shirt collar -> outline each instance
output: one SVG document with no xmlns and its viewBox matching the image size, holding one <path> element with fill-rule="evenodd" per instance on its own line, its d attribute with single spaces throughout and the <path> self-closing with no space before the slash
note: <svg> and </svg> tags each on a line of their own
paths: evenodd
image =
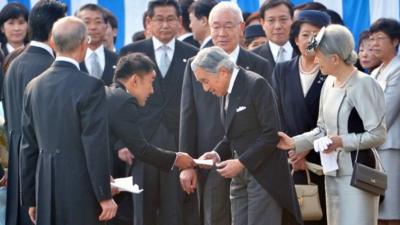
<svg viewBox="0 0 400 225">
<path fill-rule="evenodd" d="M 154 50 L 155 51 L 159 50 L 160 47 L 164 45 L 168 46 L 170 50 L 174 50 L 175 46 L 175 38 L 174 38 L 169 42 L 166 44 L 163 43 L 153 36 L 152 38 Z"/>
<path fill-rule="evenodd" d="M 11 44 L 7 43 L 6 42 L 6 47 L 8 52 L 10 53 L 14 51 L 15 49 Z"/>
<path fill-rule="evenodd" d="M 89 48 L 87 48 L 87 51 L 85 56 L 85 60 L 89 58 L 92 54 L 94 51 L 99 58 L 100 56 L 104 55 L 104 45 L 102 45 L 104 44 L 100 45 L 97 49 L 93 50 Z"/>
<path fill-rule="evenodd" d="M 204 48 L 207 43 L 211 40 L 211 36 L 209 36 L 205 38 L 201 46 L 200 45 L 200 49 Z"/>
<path fill-rule="evenodd" d="M 31 41 L 30 44 L 30 46 L 32 46 L 44 49 L 52 56 L 54 57 L 54 53 L 52 48 L 48 45 L 42 42 L 35 41 Z"/>
<path fill-rule="evenodd" d="M 227 92 L 229 93 L 227 94 L 231 94 L 233 87 L 239 71 L 239 69 L 235 67 L 232 73 L 228 88 Z"/>
<path fill-rule="evenodd" d="M 61 56 L 57 56 L 55 60 L 56 61 L 63 61 L 71 63 L 76 66 L 77 69 L 80 70 L 79 63 L 74 59 L 67 57 Z"/>
<path fill-rule="evenodd" d="M 236 64 L 239 54 L 240 48 L 238 44 L 237 46 L 229 55 L 230 60 L 235 64 Z"/>
<path fill-rule="evenodd" d="M 271 51 L 275 61 L 276 61 L 276 58 L 278 54 L 278 52 L 281 46 L 282 47 L 283 47 L 285 51 L 285 54 L 290 54 L 291 56 L 293 49 L 289 41 L 286 42 L 283 46 L 277 45 L 277 44 L 270 41 L 268 41 L 268 43 L 270 47 Z"/>
</svg>

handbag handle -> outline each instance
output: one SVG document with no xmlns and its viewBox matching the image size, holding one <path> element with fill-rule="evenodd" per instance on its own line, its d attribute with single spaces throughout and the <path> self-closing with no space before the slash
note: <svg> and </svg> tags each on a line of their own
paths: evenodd
<svg viewBox="0 0 400 225">
<path fill-rule="evenodd" d="M 375 148 L 371 148 L 372 153 L 373 152 L 375 159 L 377 159 L 379 166 L 381 170 L 381 171 L 385 172 L 385 170 L 382 164 L 379 154 Z M 359 152 L 359 150 L 361 139 L 362 137 L 360 133 L 359 138 L 359 140 L 357 144 L 357 149 L 356 156 L 354 162 L 354 164 L 357 163 L 358 156 Z"/>
<path fill-rule="evenodd" d="M 314 183 L 311 183 L 311 180 L 309 170 L 307 167 L 305 170 L 307 179 L 307 184 L 309 185 Z M 292 177 L 295 171 L 292 169 L 291 173 Z"/>
</svg>

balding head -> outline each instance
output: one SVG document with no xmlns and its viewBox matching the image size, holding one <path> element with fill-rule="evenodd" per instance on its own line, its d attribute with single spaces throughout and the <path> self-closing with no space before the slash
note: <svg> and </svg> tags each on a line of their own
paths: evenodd
<svg viewBox="0 0 400 225">
<path fill-rule="evenodd" d="M 86 26 L 83 21 L 75 17 L 66 17 L 59 20 L 54 24 L 52 32 L 52 39 L 54 43 L 56 52 L 62 54 L 69 53 L 73 53 L 79 50 L 83 42 L 86 42 L 87 34 L 87 30 Z"/>
</svg>

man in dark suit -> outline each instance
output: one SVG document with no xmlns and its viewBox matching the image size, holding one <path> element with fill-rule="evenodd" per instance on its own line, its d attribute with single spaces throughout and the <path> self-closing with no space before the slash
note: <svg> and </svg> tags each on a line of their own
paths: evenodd
<svg viewBox="0 0 400 225">
<path fill-rule="evenodd" d="M 193 37 L 196 40 L 200 43 L 200 49 L 207 47 L 213 46 L 212 40 L 210 34 L 210 27 L 208 22 L 209 14 L 212 9 L 217 3 L 213 0 L 200 0 L 192 3 L 192 4 L 189 8 L 190 28 L 192 29 Z"/>
<path fill-rule="evenodd" d="M 138 124 L 140 119 L 138 108 L 145 106 L 147 100 L 153 92 L 153 82 L 156 76 L 154 63 L 148 57 L 141 53 L 133 53 L 121 58 L 116 68 L 115 79 L 115 83 L 110 87 L 106 89 L 107 101 L 107 107 L 109 123 L 110 141 L 110 146 L 114 146 L 115 142 L 119 141 L 123 141 L 126 145 L 138 159 L 162 169 L 167 172 L 171 171 L 174 165 L 181 169 L 192 167 L 195 165 L 192 159 L 188 154 L 180 152 L 169 151 L 158 148 L 147 142 Z"/>
<path fill-rule="evenodd" d="M 189 10 L 188 10 L 191 5 L 194 1 L 195 0 L 177 0 L 181 10 L 181 18 L 182 16 L 181 24 L 181 28 L 179 33 L 178 34 L 177 39 L 193 46 L 197 48 L 201 47 L 200 46 L 200 43 L 195 39 L 191 29 L 190 27 Z"/>
<path fill-rule="evenodd" d="M 287 1 L 283 0 L 273 0 L 269 1 L 265 1 L 259 10 L 262 24 L 265 32 L 268 39 L 267 43 L 253 50 L 253 52 L 267 59 L 271 62 L 272 66 L 275 67 L 275 64 L 279 62 L 290 60 L 295 54 L 291 45 L 289 41 L 290 29 L 291 25 L 293 21 L 293 8 L 292 4 Z"/>
<path fill-rule="evenodd" d="M 222 124 L 220 120 L 219 102 L 218 98 L 204 91 L 196 80 L 189 64 L 186 69 L 182 91 L 181 110 L 180 151 L 186 152 L 194 157 L 198 157 L 211 149 L 222 139 L 224 133 Z M 209 18 L 211 29 L 211 36 L 215 45 L 221 47 L 225 52 L 229 54 L 231 60 L 238 65 L 261 74 L 269 81 L 272 74 L 272 69 L 268 61 L 258 56 L 239 47 L 240 38 L 243 33 L 244 25 L 241 11 L 235 4 L 228 2 L 221 2 L 211 10 Z M 215 170 L 208 171 L 199 171 L 199 179 L 198 192 L 201 205 L 202 219 L 206 225 L 221 225 L 230 224 L 231 218 L 230 214 L 229 195 L 229 180 L 220 176 Z M 196 173 L 192 168 L 181 172 L 181 180 L 183 188 L 189 193 L 193 193 L 197 180 Z"/>
<path fill-rule="evenodd" d="M 178 147 L 180 102 L 183 77 L 183 72 L 188 59 L 196 54 L 197 50 L 193 47 L 175 39 L 179 26 L 179 22 L 181 19 L 178 5 L 175 0 L 155 0 L 150 2 L 147 11 L 148 15 L 147 20 L 152 30 L 153 38 L 133 43 L 121 49 L 120 53 L 122 56 L 131 52 L 141 52 L 145 54 L 157 64 L 156 71 L 156 77 L 154 83 L 154 93 L 148 100 L 147 104 L 139 110 L 142 125 L 145 138 L 151 143 L 160 147 L 177 151 Z M 137 182 L 143 186 L 144 190 L 143 194 L 134 196 L 135 210 L 135 224 L 139 225 L 144 224 L 149 225 L 156 224 L 158 220 L 161 224 L 175 224 L 179 225 L 183 223 L 182 214 L 182 205 L 183 193 L 179 185 L 178 171 L 176 169 L 168 174 L 150 165 L 139 162 L 135 162 L 133 169 L 134 177 L 139 179 Z"/>
<path fill-rule="evenodd" d="M 278 108 L 274 91 L 267 81 L 257 74 L 238 67 L 230 60 L 228 55 L 219 47 L 210 47 L 199 52 L 191 64 L 197 80 L 201 83 L 204 90 L 220 97 L 220 113 L 225 133 L 224 137 L 213 150 L 204 154 L 200 159 L 212 159 L 216 164 L 218 173 L 227 178 L 232 178 L 230 189 L 230 196 L 232 207 L 232 223 L 236 225 L 292 224 L 303 224 L 287 160 L 287 155 L 282 153 L 276 147 L 279 140 L 278 133 L 280 126 Z"/>
<path fill-rule="evenodd" d="M 92 76 L 97 78 L 103 80 L 104 84 L 108 86 L 112 83 L 113 79 L 114 71 L 118 56 L 113 52 L 104 47 L 104 41 L 107 29 L 107 20 L 106 13 L 103 8 L 95 4 L 86 4 L 81 7 L 77 12 L 77 16 L 84 21 L 88 28 L 88 33 L 90 37 L 90 41 L 84 61 L 80 63 L 81 70 L 87 72 Z"/>
<path fill-rule="evenodd" d="M 31 220 L 37 224 L 46 225 L 63 224 L 67 225 L 84 224 L 101 224 L 115 216 L 117 206 L 111 195 L 108 146 L 109 146 L 107 113 L 104 87 L 101 81 L 79 70 L 79 62 L 83 61 L 86 51 L 88 38 L 86 25 L 79 19 L 75 17 L 67 17 L 59 20 L 53 25 L 51 43 L 55 49 L 57 57 L 51 67 L 28 84 L 24 96 L 23 105 L 21 151 L 21 201 L 24 206 L 28 206 Z"/>
<path fill-rule="evenodd" d="M 20 190 L 19 173 L 19 158 L 21 134 L 21 122 L 23 93 L 28 82 L 43 72 L 50 66 L 54 59 L 53 51 L 48 43 L 53 23 L 65 15 L 66 6 L 57 1 L 40 1 L 32 8 L 29 20 L 29 30 L 31 39 L 31 43 L 24 52 L 13 61 L 8 70 L 4 80 L 4 97 L 3 106 L 5 111 L 6 127 L 8 135 L 9 159 L 6 216 L 6 225 L 19 225 L 32 224 L 27 213 L 29 209 L 20 206 L 20 199 L 19 194 Z"/>
</svg>

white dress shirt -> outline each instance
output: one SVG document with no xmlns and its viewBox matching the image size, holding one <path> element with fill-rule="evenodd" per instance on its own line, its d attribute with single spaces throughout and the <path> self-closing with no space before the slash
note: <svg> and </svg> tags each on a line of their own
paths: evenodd
<svg viewBox="0 0 400 225">
<path fill-rule="evenodd" d="M 101 70 L 104 71 L 105 65 L 105 60 L 104 45 L 100 45 L 97 49 L 93 51 L 89 48 L 87 48 L 87 50 L 85 58 L 85 64 L 87 69 L 89 73 L 90 75 L 92 70 L 91 59 L 91 55 L 95 52 L 97 55 Z"/>
<path fill-rule="evenodd" d="M 231 61 L 236 65 L 237 60 L 239 55 L 240 50 L 240 46 L 239 45 L 229 54 L 228 54 Z"/>
<path fill-rule="evenodd" d="M 33 46 L 44 49 L 45 50 L 52 56 L 54 57 L 54 53 L 52 48 L 48 45 L 42 42 L 34 41 L 32 41 L 28 44 L 31 46 Z"/>
<path fill-rule="evenodd" d="M 153 36 L 152 38 L 154 51 L 157 65 L 160 65 L 161 61 L 162 53 L 163 55 L 164 51 L 161 47 L 164 45 L 168 46 L 168 50 L 167 53 L 168 57 L 172 63 L 172 60 L 175 47 L 175 40 L 174 38 L 169 42 L 166 44 L 163 43 Z"/>
<path fill-rule="evenodd" d="M 62 61 L 71 63 L 76 66 L 77 69 L 80 70 L 79 63 L 74 59 L 68 57 L 58 56 L 57 56 L 55 60 L 56 61 Z"/>
<path fill-rule="evenodd" d="M 275 62 L 277 62 L 278 53 L 280 48 L 281 47 L 283 47 L 285 51 L 284 52 L 284 57 L 283 55 L 284 61 L 290 60 L 292 58 L 293 50 L 293 49 L 289 41 L 286 42 L 283 46 L 280 46 L 270 41 L 268 41 L 268 43 L 270 47 L 273 57 Z"/>
</svg>

